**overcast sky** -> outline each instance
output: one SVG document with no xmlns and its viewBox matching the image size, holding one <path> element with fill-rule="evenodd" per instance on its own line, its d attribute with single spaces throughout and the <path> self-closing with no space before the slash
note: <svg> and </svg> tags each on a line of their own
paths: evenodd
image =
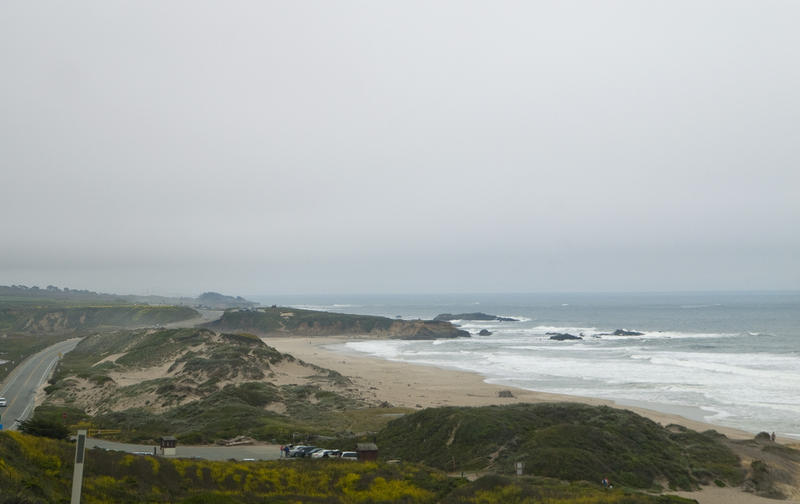
<svg viewBox="0 0 800 504">
<path fill-rule="evenodd" d="M 194 294 L 213 289 L 231 293 L 480 292 L 800 289 L 800 3 L 793 1 L 436 1 L 252 1 L 5 1 L 0 13 L 0 284 L 54 285 L 117 292 Z"/>
</svg>

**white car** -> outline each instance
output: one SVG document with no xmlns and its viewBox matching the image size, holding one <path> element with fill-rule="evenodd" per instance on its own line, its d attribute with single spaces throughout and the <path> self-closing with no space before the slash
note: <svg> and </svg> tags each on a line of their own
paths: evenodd
<svg viewBox="0 0 800 504">
<path fill-rule="evenodd" d="M 5 398 L 4 397 L 0 397 L 0 407 L 5 407 L 7 406 L 7 402 Z"/>
<path fill-rule="evenodd" d="M 324 449 L 312 453 L 310 458 L 331 458 L 338 457 L 342 452 L 339 450 Z"/>
<path fill-rule="evenodd" d="M 358 460 L 358 456 L 357 452 L 351 451 L 346 451 L 341 454 L 340 458 L 343 460 L 347 460 L 356 461 Z"/>
</svg>

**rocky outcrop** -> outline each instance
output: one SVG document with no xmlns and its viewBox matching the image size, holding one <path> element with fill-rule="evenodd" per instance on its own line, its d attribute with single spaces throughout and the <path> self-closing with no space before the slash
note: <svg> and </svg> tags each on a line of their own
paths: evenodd
<svg viewBox="0 0 800 504">
<path fill-rule="evenodd" d="M 447 339 L 463 337 L 470 337 L 469 332 L 457 328 L 448 322 L 434 321 L 420 321 L 397 321 L 390 326 L 382 335 L 381 331 L 369 334 L 378 336 L 383 335 L 392 339 L 422 340 L 441 339 Z"/>
<path fill-rule="evenodd" d="M 407 339 L 431 339 L 469 337 L 469 332 L 459 329 L 449 322 L 443 321 L 409 320 L 398 320 L 378 316 L 336 313 L 280 307 L 275 306 L 270 308 L 227 310 L 219 320 L 205 325 L 215 330 L 251 332 L 262 335 L 317 336 L 352 335 L 380 338 Z"/>
<path fill-rule="evenodd" d="M 478 334 L 481 336 L 489 336 L 493 334 L 492 332 L 487 330 L 488 329 L 482 329 Z"/>
<path fill-rule="evenodd" d="M 466 320 L 473 321 L 506 321 L 513 322 L 519 320 L 508 317 L 502 317 L 479 312 L 475 312 L 473 313 L 469 313 L 455 314 L 445 313 L 437 315 L 433 320 L 438 321 Z"/>
<path fill-rule="evenodd" d="M 584 339 L 580 336 L 573 335 L 568 333 L 557 333 L 549 332 L 545 334 L 550 336 L 550 340 L 564 341 L 567 340 L 581 340 Z"/>
<path fill-rule="evenodd" d="M 598 333 L 599 336 L 607 335 L 622 336 L 641 336 L 645 333 L 635 331 L 631 331 L 623 329 L 618 329 L 611 333 Z"/>
</svg>

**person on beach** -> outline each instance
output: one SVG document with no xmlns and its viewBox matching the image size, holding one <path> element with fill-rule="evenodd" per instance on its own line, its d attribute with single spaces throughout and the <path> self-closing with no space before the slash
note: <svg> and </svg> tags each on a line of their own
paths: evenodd
<svg viewBox="0 0 800 504">
<path fill-rule="evenodd" d="M 776 437 L 774 430 L 771 434 L 770 438 L 772 442 L 775 442 L 776 438 Z"/>
</svg>

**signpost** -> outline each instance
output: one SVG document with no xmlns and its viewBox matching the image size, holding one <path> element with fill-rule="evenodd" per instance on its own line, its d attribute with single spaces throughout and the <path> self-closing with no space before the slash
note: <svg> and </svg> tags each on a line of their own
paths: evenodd
<svg viewBox="0 0 800 504">
<path fill-rule="evenodd" d="M 85 443 L 86 442 L 87 430 L 83 429 L 77 431 L 76 448 L 75 460 L 73 476 L 71 500 L 71 504 L 80 504 L 82 487 L 82 481 L 84 465 Z"/>
</svg>

